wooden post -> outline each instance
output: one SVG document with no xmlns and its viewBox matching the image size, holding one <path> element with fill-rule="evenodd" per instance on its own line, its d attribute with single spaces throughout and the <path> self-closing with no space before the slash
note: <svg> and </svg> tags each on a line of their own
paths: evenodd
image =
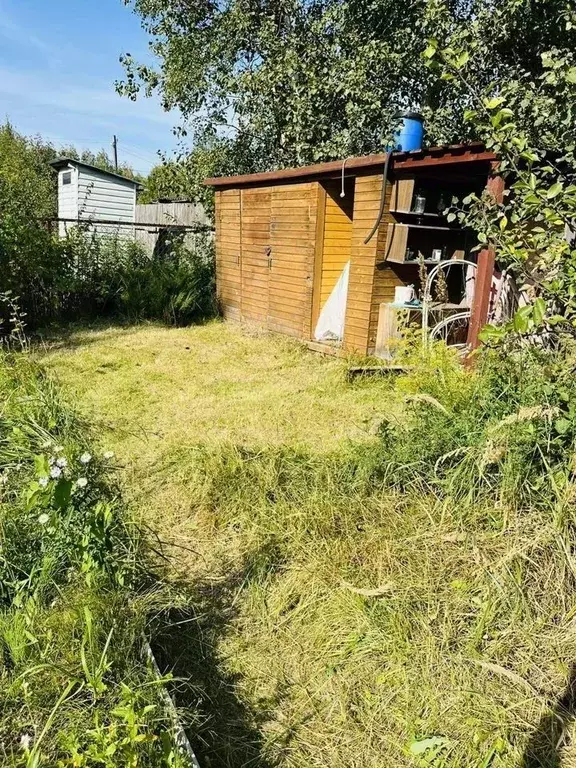
<svg viewBox="0 0 576 768">
<path fill-rule="evenodd" d="M 476 349 L 479 345 L 478 336 L 482 328 L 487 323 L 490 302 L 495 261 L 495 251 L 491 246 L 480 251 L 478 258 L 478 266 L 476 273 L 474 297 L 468 333 L 467 343 L 470 350 Z M 487 183 L 487 189 L 493 196 L 498 203 L 503 202 L 504 182 L 502 177 L 495 174 L 497 163 L 492 163 L 492 172 Z"/>
<path fill-rule="evenodd" d="M 316 209 L 316 223 L 314 257 L 314 267 L 312 277 L 312 303 L 309 338 L 314 341 L 314 332 L 320 314 L 321 290 L 323 263 L 323 256 L 325 225 L 326 203 L 326 191 L 321 182 L 317 182 Z"/>
</svg>

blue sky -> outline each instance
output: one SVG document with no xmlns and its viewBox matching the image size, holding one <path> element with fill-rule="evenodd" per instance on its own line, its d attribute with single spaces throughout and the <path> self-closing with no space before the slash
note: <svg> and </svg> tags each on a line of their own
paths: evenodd
<svg viewBox="0 0 576 768">
<path fill-rule="evenodd" d="M 157 150 L 170 151 L 177 145 L 171 130 L 178 116 L 164 113 L 156 99 L 140 99 L 135 103 L 118 96 L 114 89 L 114 81 L 122 76 L 122 68 L 118 60 L 120 53 L 129 52 L 137 59 L 150 61 L 146 33 L 140 28 L 139 18 L 119 0 L 0 0 L 0 112 L 10 120 L 19 132 L 29 135 L 41 135 L 56 145 L 73 144 L 80 149 L 110 149 L 112 135 L 116 133 L 119 140 L 119 160 L 127 162 L 140 172 L 146 172 L 158 161 Z"/>
</svg>

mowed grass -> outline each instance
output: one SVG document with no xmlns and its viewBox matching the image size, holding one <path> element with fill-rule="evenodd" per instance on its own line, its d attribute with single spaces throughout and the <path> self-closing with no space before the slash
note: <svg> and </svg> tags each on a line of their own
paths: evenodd
<svg viewBox="0 0 576 768">
<path fill-rule="evenodd" d="M 75 404 L 97 428 L 104 450 L 114 450 L 123 474 L 127 496 L 164 541 L 181 546 L 198 545 L 197 497 L 203 478 L 194 485 L 190 482 L 200 452 L 214 452 L 241 447 L 257 451 L 285 445 L 322 455 L 359 442 L 375 443 L 375 431 L 384 414 L 393 409 L 388 382 L 378 378 L 347 383 L 347 361 L 310 352 L 301 344 L 288 338 L 217 321 L 201 326 L 170 328 L 159 325 L 81 329 L 44 343 L 43 364 L 56 375 Z"/>
<path fill-rule="evenodd" d="M 420 476 L 410 463 L 412 438 L 422 455 L 461 423 L 461 412 L 481 394 L 473 375 L 444 358 L 398 383 L 377 379 L 346 383 L 346 361 L 316 356 L 290 340 L 216 323 L 190 329 L 168 329 L 151 326 L 78 332 L 43 356 L 85 413 L 102 422 L 104 447 L 117 451 L 131 503 L 168 546 L 170 573 L 186 604 L 160 624 L 159 653 L 182 681 L 178 692 L 202 765 L 211 768 L 374 768 L 427 765 L 436 768 L 528 768 L 576 765 L 566 704 L 557 705 L 576 656 L 574 624 L 573 496 L 533 510 L 487 493 L 466 500 L 467 478 L 460 478 L 460 502 L 430 485 L 433 470 L 423 462 Z M 384 437 L 376 437 L 374 427 L 386 416 L 400 424 L 413 424 L 401 410 L 402 392 L 418 392 L 422 383 L 431 417 L 395 453 L 406 456 L 395 477 L 381 478 Z M 479 482 L 478 469 L 471 463 L 469 485 Z"/>
<path fill-rule="evenodd" d="M 139 466 L 174 448 L 195 443 L 213 445 L 225 442 L 248 445 L 301 445 L 325 453 L 349 440 L 373 439 L 373 423 L 388 409 L 389 385 L 381 380 L 361 381 L 351 386 L 346 382 L 346 361 L 313 353 L 291 340 L 215 321 L 203 326 L 187 328 L 148 326 L 77 331 L 61 342 L 49 345 L 44 360 L 71 392 L 85 411 L 108 428 L 107 437 L 125 460 L 137 459 Z"/>
</svg>

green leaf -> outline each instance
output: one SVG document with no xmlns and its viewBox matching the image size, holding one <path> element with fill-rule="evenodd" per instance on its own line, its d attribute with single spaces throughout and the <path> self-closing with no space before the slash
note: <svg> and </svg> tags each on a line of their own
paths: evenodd
<svg viewBox="0 0 576 768">
<path fill-rule="evenodd" d="M 536 325 L 541 325 L 545 314 L 546 308 L 546 304 L 543 298 L 539 298 L 534 302 L 533 309 L 533 320 Z"/>
<path fill-rule="evenodd" d="M 423 755 L 430 750 L 438 750 L 438 749 L 446 746 L 448 742 L 445 738 L 439 737 L 432 737 L 424 739 L 412 741 L 409 746 L 410 753 L 415 756 Z"/>
<path fill-rule="evenodd" d="M 548 191 L 546 195 L 547 199 L 552 199 L 558 196 L 562 192 L 563 188 L 563 184 L 561 182 L 557 182 L 551 186 Z"/>
<path fill-rule="evenodd" d="M 500 219 L 499 226 L 500 230 L 503 231 L 505 230 L 508 223 L 508 219 L 505 215 Z"/>
<path fill-rule="evenodd" d="M 49 466 L 47 457 L 44 455 L 34 455 L 34 466 L 37 476 L 41 477 L 45 477 L 49 475 Z"/>
<path fill-rule="evenodd" d="M 484 105 L 487 109 L 492 110 L 496 109 L 506 101 L 503 97 L 493 97 L 492 99 L 488 99 L 484 101 Z"/>
<path fill-rule="evenodd" d="M 458 57 L 455 62 L 454 65 L 455 63 L 456 68 L 461 69 L 468 63 L 469 59 L 469 52 L 467 51 L 463 51 Z"/>
<path fill-rule="evenodd" d="M 68 506 L 71 497 L 72 487 L 72 481 L 68 480 L 60 480 L 57 484 L 53 496 L 54 504 L 58 509 L 63 510 Z"/>
<path fill-rule="evenodd" d="M 559 417 L 554 423 L 554 427 L 559 434 L 563 435 L 567 433 L 571 426 L 571 421 L 563 417 Z"/>
<path fill-rule="evenodd" d="M 571 67 L 568 71 L 566 75 L 566 81 L 570 83 L 576 84 L 576 67 Z"/>
<path fill-rule="evenodd" d="M 533 308 L 530 306 L 526 306 L 519 309 L 515 314 L 513 320 L 513 326 L 515 331 L 519 333 L 525 333 L 529 330 Z"/>
<path fill-rule="evenodd" d="M 478 335 L 479 340 L 483 343 L 497 343 L 504 339 L 505 334 L 505 330 L 502 326 L 485 325 L 481 330 Z"/>
</svg>

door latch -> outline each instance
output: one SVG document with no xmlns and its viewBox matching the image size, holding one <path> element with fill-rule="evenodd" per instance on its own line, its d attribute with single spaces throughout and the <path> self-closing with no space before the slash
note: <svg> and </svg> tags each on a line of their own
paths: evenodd
<svg viewBox="0 0 576 768">
<path fill-rule="evenodd" d="M 267 246 L 265 249 L 265 253 L 267 257 L 268 261 L 268 269 L 271 269 L 272 265 L 272 250 L 271 246 Z"/>
</svg>

